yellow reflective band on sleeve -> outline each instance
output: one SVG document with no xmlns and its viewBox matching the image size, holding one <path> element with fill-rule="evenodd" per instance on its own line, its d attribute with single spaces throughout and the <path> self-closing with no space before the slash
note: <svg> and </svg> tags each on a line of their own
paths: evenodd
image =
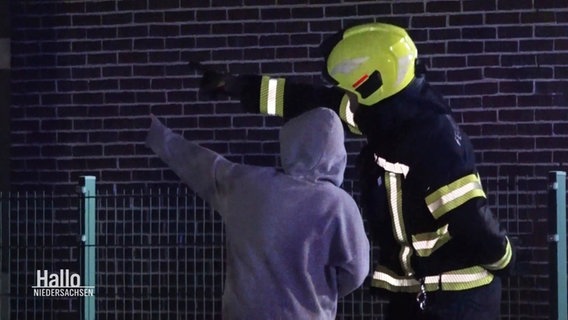
<svg viewBox="0 0 568 320">
<path fill-rule="evenodd" d="M 466 290 L 482 286 L 490 283 L 495 276 L 481 266 L 475 266 L 468 268 L 447 272 L 440 275 L 428 276 L 424 278 L 425 287 L 428 292 L 440 290 L 445 291 L 455 291 Z M 420 282 L 416 279 L 412 277 L 406 277 L 397 275 L 392 271 L 380 265 L 373 274 L 371 285 L 377 288 L 381 288 L 393 292 L 397 292 L 416 293 L 420 291 Z"/>
<path fill-rule="evenodd" d="M 506 245 L 506 249 L 504 255 L 497 262 L 490 264 L 484 265 L 485 268 L 491 270 L 500 270 L 506 267 L 510 262 L 512 258 L 512 248 L 509 240 L 507 236 L 506 239 L 507 243 Z"/>
<path fill-rule="evenodd" d="M 418 256 L 422 257 L 426 257 L 430 256 L 433 252 L 442 246 L 450 240 L 451 236 L 448 230 L 448 223 L 434 232 L 424 233 L 412 235 L 412 242 L 413 246 L 416 251 Z"/>
<path fill-rule="evenodd" d="M 340 109 L 339 115 L 342 120 L 348 125 L 349 130 L 353 133 L 358 135 L 362 135 L 361 131 L 359 129 L 354 120 L 354 114 L 351 109 L 351 106 L 350 101 L 348 95 L 345 94 L 342 99 L 340 105 Z"/>
<path fill-rule="evenodd" d="M 459 179 L 447 185 L 440 188 L 427 196 L 425 199 L 428 208 L 435 219 L 442 217 L 443 215 L 465 203 L 465 202 L 476 197 L 485 197 L 485 194 L 482 188 L 478 175 L 474 174 L 470 174 Z"/>
<path fill-rule="evenodd" d="M 271 78 L 267 76 L 263 76 L 261 80 L 260 101 L 260 112 L 264 114 L 273 115 L 283 117 L 284 101 L 284 92 L 285 78 Z"/>
</svg>

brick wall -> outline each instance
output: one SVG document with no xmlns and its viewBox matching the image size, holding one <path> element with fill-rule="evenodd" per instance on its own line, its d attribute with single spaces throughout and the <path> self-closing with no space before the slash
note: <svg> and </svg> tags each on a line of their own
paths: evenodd
<svg viewBox="0 0 568 320">
<path fill-rule="evenodd" d="M 93 174 L 106 184 L 143 184 L 177 179 L 152 157 L 142 144 L 150 110 L 166 119 L 168 124 L 236 159 L 265 164 L 274 164 L 274 157 L 266 155 L 277 150 L 275 127 L 280 121 L 240 113 L 234 101 L 209 102 L 196 96 L 197 76 L 188 69 L 186 62 L 195 58 L 235 73 L 255 72 L 283 75 L 307 81 L 320 81 L 321 58 L 316 47 L 322 38 L 347 24 L 377 20 L 398 24 L 408 29 L 430 69 L 430 79 L 448 99 L 465 130 L 472 136 L 484 171 L 490 175 L 525 175 L 542 178 L 550 168 L 562 167 L 568 158 L 563 146 L 568 131 L 565 90 L 568 74 L 565 62 L 568 57 L 568 13 L 561 1 L 366 1 L 307 5 L 300 1 L 287 1 L 266 5 L 252 1 L 216 1 L 198 6 L 187 1 L 13 1 L 12 148 L 12 186 L 46 185 L 61 189 L 76 182 L 79 175 Z M 358 145 L 356 141 L 350 151 L 356 152 Z"/>
<path fill-rule="evenodd" d="M 20 0 L 11 2 L 12 29 L 11 189 L 27 189 L 39 186 L 56 191 L 71 191 L 82 174 L 95 175 L 100 184 L 110 188 L 177 183 L 178 179 L 142 145 L 150 111 L 154 112 L 176 130 L 200 141 L 235 160 L 254 164 L 273 165 L 277 163 L 277 129 L 281 123 L 279 119 L 241 113 L 236 102 L 225 100 L 210 102 L 198 97 L 196 89 L 199 78 L 186 67 L 189 60 L 200 60 L 234 73 L 259 72 L 290 77 L 304 81 L 320 82 L 321 59 L 317 46 L 324 37 L 344 26 L 357 22 L 382 21 L 397 24 L 408 29 L 429 68 L 429 79 L 448 99 L 460 124 L 471 137 L 476 148 L 481 172 L 495 191 L 510 190 L 502 197 L 491 196 L 497 212 L 523 243 L 523 255 L 529 260 L 527 276 L 519 279 L 524 313 L 536 319 L 546 308 L 546 245 L 545 240 L 546 220 L 541 214 L 545 203 L 546 177 L 549 170 L 566 170 L 567 157 L 568 119 L 566 89 L 568 82 L 568 9 L 564 0 L 418 1 L 279 1 L 237 0 L 228 1 L 140 0 L 84 1 Z M 348 145 L 352 163 L 362 140 L 350 137 Z M 352 190 L 353 170 L 351 166 L 347 173 L 346 188 Z"/>
</svg>

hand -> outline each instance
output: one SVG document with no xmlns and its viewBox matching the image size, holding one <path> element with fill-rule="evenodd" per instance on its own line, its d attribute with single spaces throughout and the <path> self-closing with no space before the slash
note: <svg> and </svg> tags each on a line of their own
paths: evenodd
<svg viewBox="0 0 568 320">
<path fill-rule="evenodd" d="M 215 71 L 210 70 L 206 70 L 203 74 L 202 79 L 201 77 L 199 92 L 211 98 L 215 98 L 219 94 L 225 94 L 225 74 L 219 73 Z"/>
<path fill-rule="evenodd" d="M 226 86 L 226 78 L 229 76 L 224 73 L 218 72 L 201 64 L 200 62 L 191 61 L 189 63 L 189 67 L 194 70 L 202 73 L 202 77 L 200 81 L 199 89 L 199 93 L 204 95 L 210 98 L 216 98 L 218 94 L 227 94 L 225 84 Z"/>
</svg>

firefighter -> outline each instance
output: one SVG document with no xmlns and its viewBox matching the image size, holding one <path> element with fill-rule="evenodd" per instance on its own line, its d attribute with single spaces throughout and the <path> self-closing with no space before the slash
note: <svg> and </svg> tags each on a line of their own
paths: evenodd
<svg viewBox="0 0 568 320">
<path fill-rule="evenodd" d="M 358 162 L 360 174 L 361 204 L 374 244 L 380 248 L 370 286 L 388 297 L 387 319 L 500 319 L 501 284 L 499 275 L 507 272 L 513 256 L 511 243 L 488 207 L 486 196 L 476 169 L 474 150 L 468 137 L 458 126 L 452 117 L 450 108 L 428 83 L 418 62 L 417 48 L 405 30 L 391 24 L 369 23 L 347 28 L 326 39 L 321 46 L 325 60 L 324 77 L 333 83 L 332 87 L 299 83 L 283 78 L 258 75 L 232 75 L 206 70 L 201 80 L 201 92 L 208 94 L 225 94 L 239 99 L 245 111 L 279 116 L 287 119 L 313 108 L 321 106 L 334 109 L 352 133 L 365 135 L 367 143 L 360 153 Z"/>
</svg>

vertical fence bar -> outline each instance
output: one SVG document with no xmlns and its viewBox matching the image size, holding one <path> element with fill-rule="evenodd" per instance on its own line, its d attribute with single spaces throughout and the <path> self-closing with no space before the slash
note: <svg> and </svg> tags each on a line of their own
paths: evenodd
<svg viewBox="0 0 568 320">
<path fill-rule="evenodd" d="M 9 320 L 10 293 L 9 272 L 9 262 L 10 264 L 9 255 L 10 255 L 9 236 L 8 232 L 10 227 L 9 220 L 9 193 L 0 192 L 0 267 L 0 320 Z"/>
<path fill-rule="evenodd" d="M 549 173 L 550 190 L 549 191 L 549 234 L 548 238 L 550 251 L 550 289 L 550 319 L 567 320 L 567 306 L 568 302 L 567 287 L 567 256 L 566 233 L 566 172 L 560 171 L 553 171 Z"/>
<path fill-rule="evenodd" d="M 83 277 L 84 281 L 84 286 L 94 289 L 95 283 L 95 269 L 96 265 L 95 260 L 96 258 L 95 253 L 96 247 L 95 234 L 96 218 L 95 220 L 96 204 L 96 177 L 92 176 L 83 176 L 80 181 L 81 193 L 83 194 L 84 208 L 84 233 L 82 237 L 84 244 L 84 273 Z M 85 296 L 83 319 L 86 320 L 95 320 L 95 295 L 92 296 Z"/>
</svg>

